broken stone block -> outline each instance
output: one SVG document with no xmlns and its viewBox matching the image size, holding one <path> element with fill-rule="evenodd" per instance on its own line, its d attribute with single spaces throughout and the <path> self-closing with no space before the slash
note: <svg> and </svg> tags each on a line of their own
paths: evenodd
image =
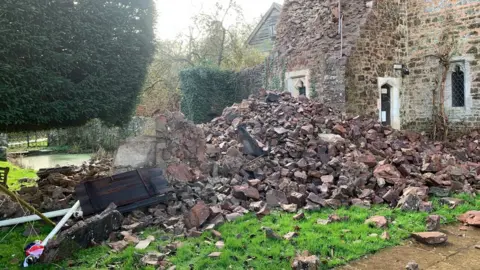
<svg viewBox="0 0 480 270">
<path fill-rule="evenodd" d="M 419 233 L 414 233 L 413 232 L 412 237 L 419 242 L 429 245 L 435 245 L 445 243 L 448 239 L 447 235 L 443 233 L 439 232 L 421 232 Z"/>
<path fill-rule="evenodd" d="M 194 174 L 192 173 L 190 168 L 186 164 L 182 163 L 177 163 L 179 164 L 170 164 L 167 168 L 167 174 L 169 177 L 179 181 L 189 182 L 194 180 Z"/>
<path fill-rule="evenodd" d="M 441 217 L 438 215 L 430 215 L 427 217 L 426 224 L 427 231 L 437 231 L 440 229 L 440 225 Z"/>
<path fill-rule="evenodd" d="M 386 228 L 388 223 L 387 219 L 383 216 L 374 216 L 372 217 L 371 217 L 364 222 L 367 224 L 372 223 L 373 225 L 374 223 L 377 228 Z"/>
<path fill-rule="evenodd" d="M 405 269 L 408 270 L 420 270 L 419 265 L 414 261 L 412 261 L 407 264 Z"/>
<path fill-rule="evenodd" d="M 297 192 L 293 192 L 289 195 L 288 200 L 288 202 L 291 204 L 295 204 L 299 207 L 301 207 L 305 204 L 306 196 L 307 195 Z"/>
<path fill-rule="evenodd" d="M 433 212 L 433 206 L 432 202 L 424 202 L 422 201 L 419 206 L 419 211 L 426 212 L 428 213 Z"/>
<path fill-rule="evenodd" d="M 402 181 L 402 177 L 401 173 L 397 170 L 395 166 L 390 164 L 383 164 L 385 165 L 380 165 L 376 167 L 373 173 L 376 178 L 380 178 L 385 179 L 386 182 L 392 184 L 398 183 Z"/>
<path fill-rule="evenodd" d="M 266 195 L 266 199 L 268 206 L 272 207 L 276 207 L 280 205 L 281 204 L 288 204 L 288 200 L 286 195 L 282 192 L 277 190 L 269 190 Z"/>
<path fill-rule="evenodd" d="M 210 209 L 203 201 L 199 201 L 190 211 L 190 212 L 185 215 L 184 220 L 185 225 L 187 229 L 196 228 L 200 227 L 209 217 L 210 215 Z"/>
<path fill-rule="evenodd" d="M 221 249 L 222 249 L 226 246 L 225 245 L 223 241 L 219 241 L 215 243 L 216 248 Z"/>
<path fill-rule="evenodd" d="M 295 204 L 282 204 L 281 207 L 284 211 L 291 213 L 295 213 L 297 210 L 297 205 Z"/>
<path fill-rule="evenodd" d="M 384 231 L 381 236 L 381 239 L 385 240 L 389 240 L 390 238 L 390 234 L 386 231 Z"/>
<path fill-rule="evenodd" d="M 456 198 L 446 197 L 442 198 L 438 201 L 442 204 L 445 204 L 451 207 L 452 208 L 454 208 L 459 205 L 464 203 L 464 200 Z"/>
<path fill-rule="evenodd" d="M 222 253 L 220 252 L 213 252 L 209 254 L 208 257 L 212 258 L 216 258 L 220 257 Z"/>
<path fill-rule="evenodd" d="M 123 250 L 127 247 L 129 243 L 128 242 L 124 240 L 120 240 L 120 241 L 108 243 L 108 246 L 113 249 L 113 250 L 118 252 Z"/>
<path fill-rule="evenodd" d="M 148 236 L 145 240 L 140 241 L 135 247 L 135 249 L 139 250 L 143 250 L 147 248 L 150 244 L 151 242 L 155 240 L 155 239 L 152 235 Z"/>
<path fill-rule="evenodd" d="M 318 138 L 326 143 L 331 144 L 344 143 L 345 141 L 346 140 L 339 135 L 335 134 L 318 134 Z"/>
<path fill-rule="evenodd" d="M 243 185 L 245 186 L 234 186 L 232 192 L 233 196 L 238 199 L 243 200 L 247 200 L 250 198 L 255 200 L 259 200 L 260 199 L 260 195 L 257 189 L 249 186 Z"/>
<path fill-rule="evenodd" d="M 261 219 L 265 216 L 270 214 L 270 210 L 268 209 L 267 205 L 264 205 L 256 214 L 257 218 Z"/>
<path fill-rule="evenodd" d="M 307 200 L 316 204 L 320 206 L 324 207 L 326 204 L 325 200 L 319 197 L 319 196 L 312 192 L 310 192 L 307 198 Z"/>
<path fill-rule="evenodd" d="M 308 251 L 304 251 L 303 253 L 296 256 L 291 266 L 293 270 L 313 270 L 320 269 L 320 260 L 317 256 L 313 255 L 310 255 Z"/>
<path fill-rule="evenodd" d="M 141 263 L 145 266 L 156 266 L 160 265 L 161 261 L 167 256 L 165 254 L 156 252 L 150 252 L 143 256 L 141 260 Z"/>
<path fill-rule="evenodd" d="M 298 214 L 297 214 L 294 216 L 293 217 L 294 220 L 300 220 L 304 218 L 305 218 L 305 214 L 303 212 Z"/>
<path fill-rule="evenodd" d="M 299 233 L 294 232 L 290 232 L 286 234 L 285 234 L 283 238 L 289 241 L 293 238 L 299 235 L 297 234 Z"/>
<path fill-rule="evenodd" d="M 471 226 L 475 226 L 480 227 L 480 211 L 469 211 L 459 216 L 457 219 L 461 222 L 465 224 L 467 224 Z"/>
<path fill-rule="evenodd" d="M 267 238 L 279 240 L 282 239 L 278 234 L 274 232 L 271 228 L 267 227 L 265 227 L 261 228 L 265 231 L 265 234 Z"/>
<path fill-rule="evenodd" d="M 230 222 L 235 220 L 243 216 L 243 214 L 239 213 L 230 213 L 232 214 L 228 214 L 224 217 L 229 221 L 230 221 Z"/>
<path fill-rule="evenodd" d="M 263 201 L 256 201 L 258 202 L 254 202 L 250 203 L 249 208 L 249 210 L 254 211 L 260 211 L 265 204 Z"/>
<path fill-rule="evenodd" d="M 402 196 L 397 205 L 401 210 L 406 211 L 418 211 L 421 201 L 417 194 L 410 193 L 403 196 Z"/>
<path fill-rule="evenodd" d="M 123 215 L 117 211 L 115 205 L 112 204 L 100 214 L 91 217 L 83 221 L 79 221 L 70 228 L 62 232 L 54 239 L 50 241 L 40 259 L 43 263 L 51 263 L 68 258 L 80 249 L 83 249 L 91 246 L 94 242 L 99 243 L 109 238 L 110 233 L 120 229 L 123 219 Z"/>
</svg>

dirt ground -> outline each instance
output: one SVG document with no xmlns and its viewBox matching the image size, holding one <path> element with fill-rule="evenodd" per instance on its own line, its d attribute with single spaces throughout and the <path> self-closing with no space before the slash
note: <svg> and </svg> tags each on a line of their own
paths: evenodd
<svg viewBox="0 0 480 270">
<path fill-rule="evenodd" d="M 445 227 L 440 230 L 448 235 L 448 240 L 446 245 L 436 246 L 428 246 L 418 243 L 412 239 L 405 242 L 404 245 L 386 249 L 378 253 L 353 262 L 345 266 L 337 269 L 342 270 L 367 270 L 377 269 L 375 270 L 386 269 L 390 270 L 397 269 L 404 269 L 408 262 L 415 261 L 421 270 L 468 270 L 480 270 L 480 249 L 475 248 L 476 245 L 480 245 L 480 229 L 476 228 L 470 227 L 465 231 L 460 230 L 460 225 L 453 225 Z"/>
</svg>

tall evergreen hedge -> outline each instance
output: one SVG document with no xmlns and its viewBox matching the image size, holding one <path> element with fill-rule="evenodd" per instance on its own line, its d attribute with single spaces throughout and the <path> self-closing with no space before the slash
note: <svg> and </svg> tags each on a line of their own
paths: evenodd
<svg viewBox="0 0 480 270">
<path fill-rule="evenodd" d="M 210 67 L 196 67 L 184 70 L 180 73 L 180 77 L 182 94 L 181 109 L 187 118 L 195 123 L 202 123 L 207 122 L 215 117 L 220 115 L 225 107 L 231 106 L 234 102 L 239 102 L 244 98 L 248 97 L 248 93 L 243 92 L 239 90 L 239 84 L 236 72 L 222 70 Z"/>
<path fill-rule="evenodd" d="M 154 11 L 153 0 L 1 0 L 0 5 L 0 131 L 36 130 L 81 125 L 93 118 L 99 118 L 108 124 L 119 125 L 128 122 L 135 105 L 153 53 L 153 35 Z"/>
</svg>

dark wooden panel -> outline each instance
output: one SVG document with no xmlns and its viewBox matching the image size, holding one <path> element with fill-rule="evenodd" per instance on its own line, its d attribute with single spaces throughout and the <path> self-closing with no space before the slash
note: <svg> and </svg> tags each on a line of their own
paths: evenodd
<svg viewBox="0 0 480 270">
<path fill-rule="evenodd" d="M 152 198 L 170 191 L 168 182 L 165 178 L 161 169 L 156 168 L 154 169 L 142 169 L 123 173 L 107 177 L 85 181 L 76 186 L 76 195 L 78 200 L 80 200 L 82 210 L 85 216 L 102 211 L 111 203 L 115 203 L 118 207 L 122 207 Z"/>
</svg>

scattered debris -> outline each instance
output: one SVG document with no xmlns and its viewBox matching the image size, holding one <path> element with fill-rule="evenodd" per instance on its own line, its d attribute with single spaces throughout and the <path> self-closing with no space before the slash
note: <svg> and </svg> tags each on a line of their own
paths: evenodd
<svg viewBox="0 0 480 270">
<path fill-rule="evenodd" d="M 441 217 L 438 215 L 429 215 L 427 218 L 426 225 L 427 231 L 437 231 L 440 229 L 440 225 Z"/>
<path fill-rule="evenodd" d="M 461 222 L 468 225 L 473 226 L 480 227 L 480 211 L 469 211 L 459 216 L 457 219 Z"/>
<path fill-rule="evenodd" d="M 308 251 L 304 251 L 302 254 L 298 254 L 295 258 L 291 266 L 293 270 L 311 270 L 320 269 L 320 260 L 317 256 L 313 255 L 310 255 Z"/>
<path fill-rule="evenodd" d="M 452 208 L 454 208 L 459 205 L 464 203 L 464 200 L 456 198 L 444 197 L 446 198 L 441 198 L 439 202 L 443 204 L 445 204 L 451 207 Z"/>
<path fill-rule="evenodd" d="M 165 258 L 166 255 L 162 253 L 154 252 L 150 252 L 141 258 L 141 263 L 146 266 L 149 265 L 156 266 L 160 265 L 161 261 Z"/>
<path fill-rule="evenodd" d="M 326 225 L 332 222 L 331 221 L 330 219 L 317 219 L 317 224 L 324 225 Z"/>
<path fill-rule="evenodd" d="M 213 252 L 209 254 L 208 257 L 215 258 L 216 258 L 220 257 L 222 253 L 220 252 Z"/>
<path fill-rule="evenodd" d="M 263 229 L 265 232 L 266 237 L 272 239 L 281 239 L 281 237 L 270 228 L 268 227 L 263 227 Z"/>
<path fill-rule="evenodd" d="M 448 239 L 447 235 L 445 233 L 437 232 L 422 232 L 418 233 L 413 233 L 412 236 L 415 239 L 419 242 L 429 245 L 436 245 L 445 243 Z"/>
<path fill-rule="evenodd" d="M 389 240 L 391 238 L 389 233 L 386 231 L 384 231 L 381 236 L 382 239 L 385 240 Z"/>
<path fill-rule="evenodd" d="M 405 269 L 408 270 L 418 270 L 420 269 L 419 266 L 415 261 L 412 261 L 407 264 Z"/>
<path fill-rule="evenodd" d="M 139 250 L 143 250 L 147 248 L 150 244 L 152 242 L 155 240 L 154 236 L 149 235 L 146 239 L 139 242 L 135 247 L 135 249 Z"/>
<path fill-rule="evenodd" d="M 387 219 L 383 216 L 375 216 L 371 217 L 364 222 L 367 224 L 373 224 L 378 228 L 386 228 L 388 223 Z"/>
<path fill-rule="evenodd" d="M 300 220 L 304 218 L 305 218 L 305 214 L 303 212 L 298 214 L 297 214 L 293 216 L 293 219 L 296 220 Z"/>
<path fill-rule="evenodd" d="M 223 249 L 225 245 L 223 241 L 219 241 L 215 243 L 216 248 L 221 249 Z"/>
<path fill-rule="evenodd" d="M 298 235 L 298 233 L 296 232 L 290 232 L 286 234 L 285 234 L 283 238 L 289 241 L 290 240 L 294 237 L 297 237 Z"/>
<path fill-rule="evenodd" d="M 49 242 L 45 248 L 45 250 L 40 259 L 43 262 L 50 263 L 70 257 L 75 252 L 79 249 L 86 248 L 92 246 L 92 243 L 98 243 L 109 238 L 110 233 L 120 229 L 123 219 L 122 214 L 116 210 L 116 206 L 112 204 L 100 214 L 78 222 L 68 229 L 62 232 L 54 239 Z"/>
<path fill-rule="evenodd" d="M 136 244 L 141 241 L 137 238 L 137 237 L 130 234 L 130 232 L 126 231 L 122 231 L 121 234 L 124 238 L 123 240 L 127 241 L 128 243 L 132 243 Z"/>
<path fill-rule="evenodd" d="M 130 243 L 124 240 L 120 240 L 120 241 L 108 243 L 108 246 L 114 250 L 118 252 L 124 250 L 129 244 Z"/>
<path fill-rule="evenodd" d="M 270 213 L 270 211 L 267 206 L 268 205 L 264 205 L 256 214 L 257 218 L 261 219 L 267 215 L 271 214 Z"/>
</svg>

